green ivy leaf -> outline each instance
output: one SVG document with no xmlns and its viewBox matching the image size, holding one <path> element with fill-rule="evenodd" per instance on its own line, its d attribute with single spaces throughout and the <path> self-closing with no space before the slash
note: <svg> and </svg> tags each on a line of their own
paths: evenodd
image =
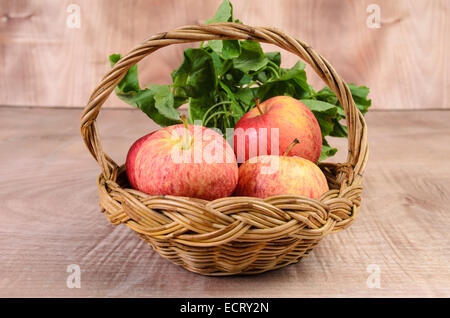
<svg viewBox="0 0 450 318">
<path fill-rule="evenodd" d="M 320 161 L 322 161 L 330 157 L 334 156 L 337 152 L 338 150 L 335 148 L 331 147 L 325 139 L 323 139 L 322 150 L 319 160 Z"/>
<path fill-rule="evenodd" d="M 243 87 L 245 88 L 240 88 L 236 91 L 235 96 L 238 100 L 247 105 L 254 104 L 254 101 L 255 97 L 253 92 L 251 88 L 249 87 Z"/>
<path fill-rule="evenodd" d="M 163 126 L 173 125 L 179 122 L 174 112 L 175 112 L 179 115 L 175 109 L 169 110 L 170 105 L 168 106 L 163 106 L 163 97 L 161 93 L 158 98 L 159 102 L 159 110 L 156 106 L 155 95 L 155 91 L 151 89 L 140 89 L 138 79 L 137 66 L 135 65 L 129 69 L 129 70 L 115 89 L 116 94 L 120 99 L 129 104 L 140 109 L 157 124 Z M 111 67 L 122 57 L 118 54 L 114 54 L 110 56 Z"/>
<path fill-rule="evenodd" d="M 238 57 L 233 60 L 233 67 L 245 73 L 252 71 L 257 71 L 264 67 L 268 63 L 269 59 L 265 57 L 259 42 L 249 41 L 241 41 L 241 53 Z"/>
<path fill-rule="evenodd" d="M 174 97 L 171 90 L 169 86 L 165 85 L 151 85 L 151 89 L 154 93 L 155 107 L 161 115 L 171 120 L 180 121 L 180 114 L 174 106 L 175 102 L 174 101 Z"/>
<path fill-rule="evenodd" d="M 209 47 L 220 56 L 224 59 L 232 59 L 238 57 L 241 53 L 241 48 L 238 40 L 212 40 L 208 42 Z"/>
<path fill-rule="evenodd" d="M 341 123 L 334 119 L 334 126 L 333 131 L 330 132 L 330 136 L 337 137 L 343 137 L 347 138 L 348 136 L 347 126 L 341 124 Z"/>
<path fill-rule="evenodd" d="M 233 20 L 233 9 L 232 5 L 229 0 L 224 0 L 219 7 L 214 16 L 212 19 L 207 20 L 206 24 L 214 23 L 219 22 L 232 22 Z"/>
<path fill-rule="evenodd" d="M 310 89 L 307 83 L 306 74 L 304 70 L 305 64 L 299 61 L 290 69 L 286 69 L 280 68 L 278 73 L 281 73 L 281 76 L 277 78 L 269 80 L 264 83 L 258 88 L 257 95 L 263 101 L 275 96 L 286 95 L 299 99 L 304 97 L 308 94 Z"/>
<path fill-rule="evenodd" d="M 118 85 L 116 89 L 120 92 L 126 93 L 131 91 L 138 92 L 140 89 L 137 72 L 137 65 L 133 65 L 127 72 L 125 76 Z M 119 54 L 112 54 L 109 58 L 111 66 L 112 67 L 121 59 L 121 55 Z"/>
<path fill-rule="evenodd" d="M 205 91 L 214 91 L 217 87 L 217 74 L 212 56 L 209 53 L 202 49 L 188 48 L 184 53 L 184 59 L 180 67 L 172 73 L 172 76 L 174 84 L 177 89 L 182 88 L 188 97 L 199 97 L 204 95 Z"/>
<path fill-rule="evenodd" d="M 280 52 L 266 52 L 264 55 L 271 61 L 277 65 L 279 67 L 281 64 L 281 56 Z"/>
<path fill-rule="evenodd" d="M 234 94 L 231 90 L 225 83 L 221 82 L 220 83 L 221 87 L 227 94 L 231 101 L 230 108 L 231 108 L 231 112 L 235 118 L 241 118 L 245 113 L 245 111 L 237 101 Z"/>
<path fill-rule="evenodd" d="M 366 97 L 368 96 L 370 89 L 364 86 L 359 86 L 359 87 L 353 84 L 348 84 L 348 86 L 351 92 L 356 105 L 359 110 L 364 114 L 368 111 L 368 109 L 371 105 L 371 100 Z"/>
<path fill-rule="evenodd" d="M 189 119 L 191 123 L 192 123 L 197 120 L 198 120 L 202 121 L 204 115 L 212 105 L 214 105 L 216 100 L 214 95 L 212 91 L 211 93 L 205 94 L 199 97 L 195 98 L 189 98 Z"/>
<path fill-rule="evenodd" d="M 337 113 L 339 108 L 335 105 L 325 102 L 317 100 L 307 99 L 301 99 L 300 101 L 306 105 L 313 113 L 320 113 L 330 117 L 335 117 Z"/>
</svg>

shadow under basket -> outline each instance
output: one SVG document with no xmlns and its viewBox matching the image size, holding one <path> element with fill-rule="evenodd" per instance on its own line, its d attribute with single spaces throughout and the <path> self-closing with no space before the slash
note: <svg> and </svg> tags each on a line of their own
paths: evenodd
<svg viewBox="0 0 450 318">
<path fill-rule="evenodd" d="M 348 87 L 328 62 L 304 42 L 291 37 L 274 28 L 249 26 L 233 23 L 215 23 L 217 24 L 185 26 L 151 37 L 119 60 L 93 92 L 81 118 L 81 133 L 87 147 L 102 169 L 97 183 L 101 208 L 112 225 L 125 224 L 151 245 L 160 255 L 193 272 L 206 275 L 256 274 L 275 269 L 297 262 L 309 253 L 325 235 L 342 230 L 351 225 L 357 216 L 361 201 L 362 185 L 362 175 L 368 158 L 367 129 L 363 116 L 356 107 Z M 317 200 L 295 195 L 282 195 L 263 199 L 248 197 L 229 197 L 208 201 L 192 198 L 172 196 L 151 196 L 133 189 L 129 185 L 124 166 L 119 166 L 103 151 L 97 131 L 96 120 L 101 107 L 131 66 L 158 49 L 173 44 L 215 40 L 250 40 L 273 44 L 298 56 L 308 64 L 334 92 L 343 106 L 346 116 L 348 131 L 348 154 L 346 163 L 319 163 L 320 168 L 326 175 L 330 189 Z"/>
</svg>

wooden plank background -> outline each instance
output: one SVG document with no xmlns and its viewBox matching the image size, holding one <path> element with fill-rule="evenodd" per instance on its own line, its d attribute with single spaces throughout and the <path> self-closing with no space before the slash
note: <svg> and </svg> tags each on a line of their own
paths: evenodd
<svg viewBox="0 0 450 318">
<path fill-rule="evenodd" d="M 100 170 L 81 140 L 78 127 L 80 109 L 10 108 L 0 107 L 0 216 L 0 297 L 450 297 L 450 212 L 450 193 L 448 189 L 450 182 L 450 147 L 445 147 L 450 133 L 450 111 L 387 111 L 369 112 L 367 116 L 371 154 L 365 175 L 361 210 L 355 223 L 346 230 L 327 236 L 301 263 L 257 276 L 207 277 L 194 274 L 174 265 L 161 257 L 125 225 L 112 226 L 99 211 L 96 178 Z M 105 151 L 118 163 L 123 163 L 128 149 L 134 140 L 157 127 L 141 111 L 106 109 L 102 111 L 99 129 Z M 81 270 L 81 288 L 69 289 L 66 284 L 69 264 L 78 264 Z M 380 288 L 369 288 L 367 281 L 372 273 L 368 266 L 378 266 L 380 273 Z M 332 142 L 341 149 L 334 159 L 342 162 L 346 155 L 344 138 Z"/>
<path fill-rule="evenodd" d="M 345 80 L 371 87 L 374 109 L 439 109 L 448 108 L 450 104 L 443 103 L 449 98 L 450 84 L 449 69 L 450 49 L 450 1 L 446 0 L 346 0 L 233 0 L 235 16 L 250 25 L 264 25 L 275 26 L 313 46 L 332 63 Z M 109 67 L 106 57 L 111 53 L 118 52 L 125 53 L 150 35 L 183 25 L 203 22 L 214 14 L 220 0 L 203 1 L 195 0 L 127 0 L 0 0 L 0 105 L 19 106 L 55 106 L 64 107 L 83 106 L 92 90 Z M 172 46 L 156 53 L 140 64 L 142 83 L 168 83 L 171 71 L 180 64 L 184 46 Z M 381 29 L 367 28 L 366 21 L 369 15 L 366 10 L 370 3 L 377 3 L 381 9 Z M 68 15 L 67 8 L 73 2 L 81 7 L 81 27 L 73 29 L 66 26 Z M 108 107 L 129 107 L 114 97 L 107 102 Z M 296 56 L 284 54 L 284 66 L 295 64 Z M 313 84 L 319 89 L 322 85 L 318 79 L 311 75 Z"/>
</svg>

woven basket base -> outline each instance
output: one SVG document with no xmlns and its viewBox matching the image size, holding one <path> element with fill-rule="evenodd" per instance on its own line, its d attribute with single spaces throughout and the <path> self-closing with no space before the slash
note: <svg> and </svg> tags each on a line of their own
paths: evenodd
<svg viewBox="0 0 450 318">
<path fill-rule="evenodd" d="M 179 265 L 192 272 L 204 275 L 215 276 L 246 275 L 259 274 L 268 271 L 281 268 L 291 264 L 299 262 L 302 258 L 307 256 L 318 243 L 319 240 L 306 240 L 295 238 L 285 238 L 265 243 L 234 242 L 216 247 L 195 247 L 187 246 L 178 243 L 170 244 L 165 240 L 157 240 L 145 235 L 139 234 L 140 237 L 150 244 L 152 248 L 156 251 L 163 257 L 175 264 Z"/>
<path fill-rule="evenodd" d="M 276 269 L 299 262 L 302 258 L 307 256 L 317 244 L 319 240 L 303 240 L 295 238 L 285 238 L 265 243 L 255 243 L 235 242 L 217 247 L 203 247 L 197 248 L 180 244 L 168 244 L 166 240 L 156 240 L 145 235 L 139 234 L 140 237 L 150 244 L 152 248 L 156 251 L 163 257 L 175 264 L 179 265 L 192 272 L 199 274 L 213 276 L 246 275 L 259 274 L 267 271 Z"/>
</svg>

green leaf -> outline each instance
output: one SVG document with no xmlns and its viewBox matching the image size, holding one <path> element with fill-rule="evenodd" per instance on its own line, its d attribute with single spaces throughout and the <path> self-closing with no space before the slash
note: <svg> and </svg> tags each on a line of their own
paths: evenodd
<svg viewBox="0 0 450 318">
<path fill-rule="evenodd" d="M 117 88 L 119 91 L 124 93 L 133 91 L 137 93 L 140 89 L 137 73 L 137 65 L 133 65 L 127 72 L 123 79 L 121 81 L 118 85 Z M 112 54 L 109 58 L 111 66 L 112 67 L 120 60 L 121 56 L 120 54 Z"/>
<path fill-rule="evenodd" d="M 340 119 L 345 117 L 345 112 L 342 106 L 341 105 L 337 105 L 337 112 L 339 116 L 337 117 Z"/>
<path fill-rule="evenodd" d="M 220 56 L 220 55 L 213 51 L 209 52 L 208 53 L 210 54 L 213 61 L 214 67 L 216 71 L 217 75 L 221 76 L 222 75 L 226 72 L 227 64 Z"/>
<path fill-rule="evenodd" d="M 232 22 L 233 20 L 233 11 L 232 4 L 228 1 L 230 0 L 224 0 L 219 7 L 214 16 L 212 19 L 207 20 L 207 24 L 219 22 Z"/>
<path fill-rule="evenodd" d="M 347 138 L 348 136 L 347 126 L 341 124 L 339 121 L 335 120 L 333 120 L 334 122 L 334 126 L 333 131 L 331 131 L 329 135 L 335 137 L 343 137 Z"/>
<path fill-rule="evenodd" d="M 155 106 L 154 92 L 150 90 L 146 89 L 136 94 L 133 99 L 133 103 L 155 122 L 159 125 L 164 126 L 168 126 L 177 123 L 177 122 L 167 118 L 158 111 Z"/>
<path fill-rule="evenodd" d="M 359 110 L 364 114 L 368 111 L 368 109 L 371 105 L 371 100 L 367 98 L 368 95 L 370 91 L 367 87 L 363 86 L 359 86 L 359 87 L 355 85 L 350 83 L 348 86 L 351 92 L 356 105 Z"/>
<path fill-rule="evenodd" d="M 327 86 L 326 86 L 315 94 L 313 97 L 317 98 L 316 99 L 336 105 L 339 104 L 339 100 L 338 99 L 332 90 Z"/>
<path fill-rule="evenodd" d="M 306 75 L 304 70 L 305 64 L 299 61 L 290 69 L 279 68 L 280 74 L 279 78 L 272 79 L 266 82 L 260 86 L 258 90 L 257 95 L 263 101 L 269 98 L 282 95 L 287 95 L 299 99 L 304 97 L 309 94 L 310 88 L 307 82 Z"/>
<path fill-rule="evenodd" d="M 159 96 L 159 108 L 163 111 L 162 114 L 156 106 L 155 97 L 155 92 L 151 89 L 145 89 L 141 90 L 139 85 L 137 69 L 137 65 L 133 65 L 115 89 L 116 94 L 120 99 L 129 104 L 140 109 L 156 123 L 162 126 L 168 126 L 179 122 L 171 111 L 162 104 L 163 97 L 161 93 Z M 111 67 L 122 57 L 118 54 L 114 54 L 110 56 Z"/>
<path fill-rule="evenodd" d="M 217 86 L 217 75 L 214 62 L 212 56 L 203 49 L 197 48 L 190 48 L 184 51 L 184 60 L 180 67 L 172 73 L 172 79 L 177 90 L 182 88 L 187 96 L 197 98 L 204 95 L 205 91 L 214 91 Z"/>
<path fill-rule="evenodd" d="M 257 80 L 261 82 L 265 82 L 267 81 L 269 77 L 267 76 L 266 72 L 258 72 L 257 77 L 256 75 Z"/>
<path fill-rule="evenodd" d="M 161 126 L 167 126 L 179 123 L 179 121 L 168 118 L 159 112 L 155 105 L 155 99 L 154 97 L 155 93 L 149 89 L 145 89 L 131 95 L 118 95 L 119 99 L 120 98 L 131 105 L 132 105 L 140 109 L 149 117 L 156 123 Z"/>
<path fill-rule="evenodd" d="M 160 114 L 169 119 L 176 121 L 180 121 L 180 114 L 174 106 L 175 102 L 174 101 L 174 97 L 171 90 L 169 86 L 165 85 L 151 85 L 151 89 L 154 93 L 155 104 L 155 108 L 157 109 Z"/>
<path fill-rule="evenodd" d="M 333 156 L 337 153 L 338 150 L 335 148 L 331 147 L 325 139 L 323 139 L 322 150 L 319 160 L 319 161 L 323 161 L 323 160 Z"/>
<path fill-rule="evenodd" d="M 368 87 L 362 86 L 358 86 L 350 83 L 348 86 L 352 94 L 352 96 L 358 109 L 364 114 L 368 111 L 368 109 L 371 105 L 371 100 L 367 98 L 370 91 Z M 314 95 L 314 97 L 320 100 L 328 102 L 334 104 L 339 105 L 342 109 L 342 107 L 335 94 L 329 87 L 325 87 Z"/>
<path fill-rule="evenodd" d="M 223 58 L 228 59 L 230 59 L 238 57 L 241 53 L 241 48 L 238 40 L 223 40 L 223 45 L 222 54 Z"/>
<path fill-rule="evenodd" d="M 298 61 L 291 69 L 282 69 L 283 73 L 279 80 L 294 80 L 297 85 L 306 93 L 310 93 L 310 87 L 308 83 L 307 82 L 307 78 L 305 70 L 305 65 L 302 61 Z"/>
<path fill-rule="evenodd" d="M 235 96 L 236 98 L 246 105 L 249 105 L 254 104 L 254 99 L 255 97 L 251 88 L 247 87 L 243 88 L 240 88 L 236 91 Z"/>
<path fill-rule="evenodd" d="M 241 54 L 237 58 L 233 59 L 233 67 L 245 73 L 252 71 L 257 71 L 264 67 L 268 63 L 269 59 L 265 57 L 259 42 L 251 41 L 241 41 Z"/>
<path fill-rule="evenodd" d="M 185 104 L 188 102 L 188 99 L 184 97 L 180 96 L 178 96 L 174 95 L 174 106 L 176 109 Z"/>
<path fill-rule="evenodd" d="M 306 83 L 306 72 L 304 71 L 305 67 L 305 65 L 302 61 L 298 61 L 293 67 L 289 69 L 284 69 L 283 67 L 282 71 L 283 73 L 279 79 L 280 80 L 288 80 L 296 78 L 300 78 L 304 80 Z M 306 90 L 309 90 L 309 86 L 307 86 Z"/>
<path fill-rule="evenodd" d="M 232 59 L 238 57 L 241 53 L 241 48 L 238 40 L 212 40 L 208 42 L 209 47 L 215 52 L 223 58 L 226 59 Z"/>
<path fill-rule="evenodd" d="M 233 116 L 233 117 L 237 118 L 241 118 L 245 113 L 244 109 L 243 109 L 237 101 L 232 91 L 231 90 L 225 83 L 221 82 L 220 81 L 220 85 L 222 89 L 226 92 L 231 101 L 232 102 L 230 106 Z"/>
<path fill-rule="evenodd" d="M 341 107 L 326 102 L 315 100 L 302 99 L 301 101 L 312 111 L 318 121 L 319 125 L 321 128 L 322 136 L 326 136 L 328 135 L 336 137 L 347 137 L 347 128 L 340 123 L 340 112 L 343 111 Z"/>
<path fill-rule="evenodd" d="M 250 83 L 252 79 L 252 76 L 248 75 L 249 74 L 244 74 L 240 79 L 238 83 L 239 86 L 246 85 Z"/>
<path fill-rule="evenodd" d="M 335 117 L 337 113 L 339 108 L 335 105 L 325 102 L 317 100 L 305 99 L 303 99 L 299 100 L 306 105 L 313 113 L 321 113 L 330 117 Z"/>
<path fill-rule="evenodd" d="M 328 135 L 335 137 L 347 137 L 348 135 L 347 127 L 341 123 L 342 119 L 346 116 L 343 108 L 333 91 L 329 87 L 325 87 L 321 90 L 309 97 L 317 99 L 304 103 L 313 103 L 322 102 L 334 105 L 336 106 L 336 115 L 328 117 L 329 118 L 324 117 L 324 112 L 317 112 L 313 112 L 318 120 L 323 136 L 324 137 Z M 353 84 L 347 84 L 357 107 L 363 114 L 367 111 L 371 104 L 371 100 L 367 98 L 370 90 L 364 86 L 357 86 Z M 320 161 L 334 155 L 337 149 L 330 147 L 324 138 L 324 144 Z"/>
<path fill-rule="evenodd" d="M 219 54 L 222 54 L 223 44 L 222 40 L 212 40 L 208 41 L 208 46 L 215 52 Z M 204 49 L 205 47 L 201 48 Z"/>
<path fill-rule="evenodd" d="M 113 67 L 121 58 L 121 54 L 111 54 L 109 57 L 110 62 L 110 66 Z"/>
<path fill-rule="evenodd" d="M 280 52 L 268 52 L 264 54 L 268 59 L 274 63 L 279 67 L 281 64 L 281 56 Z"/>
<path fill-rule="evenodd" d="M 321 115 L 321 114 L 316 113 L 314 114 L 319 124 L 321 131 L 322 136 L 328 136 L 334 129 L 334 124 L 333 120 L 329 117 Z"/>
<path fill-rule="evenodd" d="M 209 93 L 201 96 L 202 97 L 194 98 L 189 98 L 189 119 L 192 123 L 196 120 L 202 120 L 205 113 L 212 105 L 214 105 L 216 100 L 213 92 Z"/>
<path fill-rule="evenodd" d="M 348 86 L 351 92 L 353 97 L 359 97 L 363 99 L 366 99 L 370 91 L 369 88 L 368 88 L 364 86 L 359 86 L 359 87 L 354 84 L 350 83 Z"/>
<path fill-rule="evenodd" d="M 257 90 L 257 96 L 263 101 L 273 97 L 283 95 L 290 96 L 295 98 L 296 92 L 295 84 L 289 81 L 275 81 L 273 82 L 268 82 L 260 86 Z"/>
</svg>

